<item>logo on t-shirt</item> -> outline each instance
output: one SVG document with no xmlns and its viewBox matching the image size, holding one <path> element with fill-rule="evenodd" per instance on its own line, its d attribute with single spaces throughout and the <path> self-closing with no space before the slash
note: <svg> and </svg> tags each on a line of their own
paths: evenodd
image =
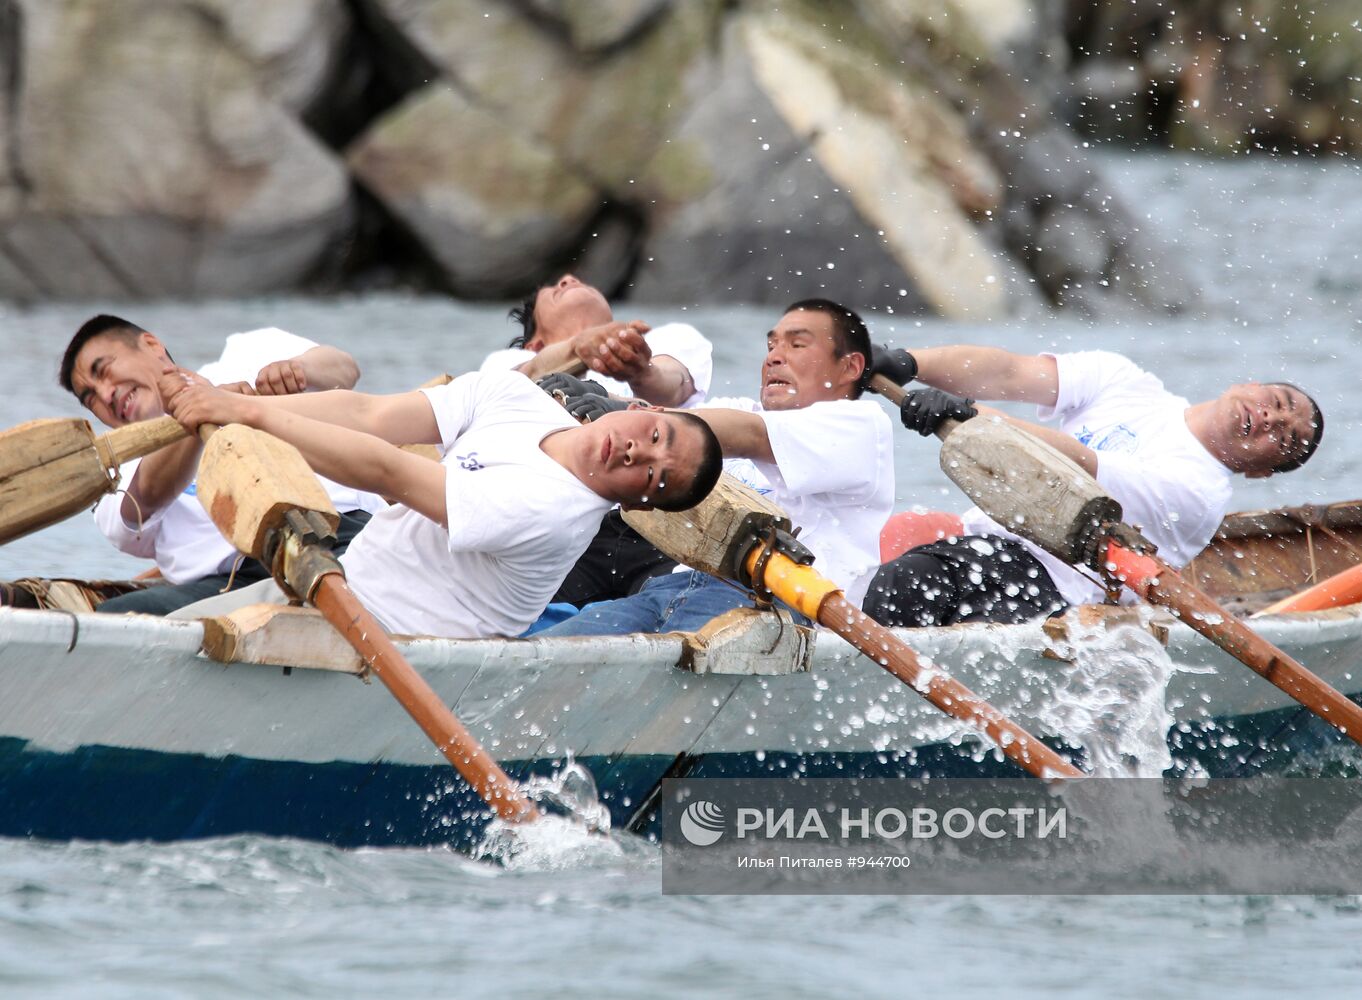
<svg viewBox="0 0 1362 1000">
<path fill-rule="evenodd" d="M 761 473 L 750 459 L 727 459 L 724 464 L 724 471 L 762 496 L 773 492 L 771 485 L 765 476 Z"/>
<path fill-rule="evenodd" d="M 478 459 L 476 450 L 466 455 L 456 455 L 455 458 L 461 468 L 468 471 L 478 471 L 485 467 Z"/>
<path fill-rule="evenodd" d="M 1080 443 L 1096 451 L 1103 451 L 1115 453 L 1133 453 L 1137 448 L 1137 435 L 1126 424 L 1118 424 L 1099 435 L 1085 425 L 1074 435 Z"/>
</svg>

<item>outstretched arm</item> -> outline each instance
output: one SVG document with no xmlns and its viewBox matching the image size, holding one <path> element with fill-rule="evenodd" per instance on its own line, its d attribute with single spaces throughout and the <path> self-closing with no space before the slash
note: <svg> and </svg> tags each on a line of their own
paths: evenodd
<svg viewBox="0 0 1362 1000">
<path fill-rule="evenodd" d="M 394 444 L 439 444 L 439 429 L 429 402 L 423 393 L 417 391 L 387 395 L 377 395 L 344 390 L 281 396 L 234 396 L 228 393 L 203 393 L 204 386 L 187 387 L 173 376 L 163 376 L 160 386 L 168 411 L 172 413 L 171 400 L 183 392 L 193 390 L 195 394 L 211 400 L 213 409 L 201 420 L 213 423 L 247 422 L 237 414 L 254 413 L 254 404 L 369 434 Z"/>
<path fill-rule="evenodd" d="M 568 340 L 546 346 L 517 369 L 537 381 L 553 373 L 567 370 L 579 362 L 592 372 L 627 382 L 636 397 L 654 405 L 678 406 L 694 395 L 695 389 L 691 373 L 681 361 L 668 355 L 653 355 L 644 335 L 650 330 L 646 323 L 637 320 L 625 322 L 615 321 L 582 331 Z"/>
<path fill-rule="evenodd" d="M 296 446 L 316 473 L 354 488 L 390 497 L 443 525 L 447 525 L 444 467 L 423 457 L 405 452 L 391 443 L 359 427 L 372 419 L 369 413 L 347 421 L 327 421 L 298 411 L 303 408 L 335 416 L 337 410 L 356 410 L 353 397 L 378 401 L 403 399 L 400 408 L 413 410 L 419 402 L 433 427 L 435 416 L 425 395 L 411 392 L 398 397 L 376 397 L 340 392 L 276 398 L 233 395 L 211 387 L 188 386 L 167 399 L 167 411 L 192 431 L 203 423 L 240 423 L 262 430 Z M 339 397 L 322 406 L 299 407 L 291 404 L 320 399 L 326 396 Z"/>
<path fill-rule="evenodd" d="M 776 463 L 765 422 L 755 413 L 719 407 L 705 407 L 681 412 L 691 413 L 708 423 L 719 440 L 725 458 L 745 458 L 770 463 Z"/>
<path fill-rule="evenodd" d="M 695 386 L 690 372 L 682 362 L 668 355 L 652 356 L 651 362 L 640 375 L 630 378 L 628 383 L 636 396 L 656 405 L 667 407 L 678 407 L 695 393 Z"/>
<path fill-rule="evenodd" d="M 1054 406 L 1058 398 L 1057 366 L 1054 357 L 1042 355 L 1022 355 L 991 347 L 961 345 L 910 350 L 918 366 L 916 379 L 924 384 L 966 397 L 994 401 L 1028 402 L 1043 406 Z"/>
<path fill-rule="evenodd" d="M 281 395 L 298 393 L 308 390 L 351 389 L 358 381 L 360 369 L 352 356 L 339 348 L 324 345 L 312 348 L 293 358 L 273 363 L 262 368 L 256 376 L 255 390 L 262 395 Z"/>
</svg>

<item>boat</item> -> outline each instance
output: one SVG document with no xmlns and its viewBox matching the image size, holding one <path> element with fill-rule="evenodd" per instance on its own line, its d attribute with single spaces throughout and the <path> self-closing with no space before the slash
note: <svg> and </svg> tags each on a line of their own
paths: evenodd
<svg viewBox="0 0 1362 1000">
<path fill-rule="evenodd" d="M 258 606 L 226 618 L 192 621 L 0 607 L 0 835 L 54 839 L 169 840 L 247 834 L 313 839 L 345 847 L 446 845 L 466 851 L 479 840 L 488 812 L 380 685 L 368 684 L 357 656 L 311 609 Z M 1021 776 L 1012 764 L 832 634 L 799 628 L 774 613 L 726 615 L 695 635 L 460 641 L 407 636 L 398 643 L 414 666 L 514 778 L 552 775 L 570 758 L 590 771 L 615 829 L 653 832 L 662 780 L 680 777 Z M 973 625 L 899 630 L 912 647 L 1032 731 L 1081 758 L 1093 752 L 1055 704 L 1080 673 L 1085 652 L 1114 644 L 1168 669 L 1123 678 L 1119 698 L 1157 702 L 1155 741 L 1176 768 L 1218 777 L 1278 772 L 1329 752 L 1342 737 L 1165 612 L 1093 605 L 1027 625 Z M 1362 561 L 1362 501 L 1232 514 L 1186 574 L 1236 614 L 1247 614 Z M 1362 604 L 1255 619 L 1259 632 L 1349 695 L 1362 694 Z"/>
</svg>

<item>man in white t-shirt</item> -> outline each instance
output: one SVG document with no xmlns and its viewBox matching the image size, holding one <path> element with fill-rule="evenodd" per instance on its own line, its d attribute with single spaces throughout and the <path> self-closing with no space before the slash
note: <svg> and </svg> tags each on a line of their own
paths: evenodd
<svg viewBox="0 0 1362 1000">
<path fill-rule="evenodd" d="M 1249 383 L 1232 386 L 1216 398 L 1193 405 L 1164 388 L 1160 380 L 1120 355 L 1103 351 L 1025 356 L 987 347 L 957 346 L 907 351 L 876 350 L 875 369 L 901 383 L 914 378 L 935 388 L 910 392 L 901 413 L 905 425 L 929 436 L 944 418 L 967 419 L 977 409 L 969 398 L 1036 403 L 1040 420 L 1058 420 L 1058 429 L 1012 420 L 1083 466 L 1122 506 L 1124 520 L 1139 527 L 1169 565 L 1183 567 L 1210 542 L 1229 505 L 1233 472 L 1257 479 L 1300 467 L 1317 448 L 1324 426 L 1318 404 L 1297 387 L 1283 383 Z M 1105 595 L 1094 574 L 1074 568 L 1005 530 L 976 507 L 962 516 L 964 535 L 914 548 L 879 570 L 863 608 L 886 625 L 921 626 L 970 621 L 1021 621 L 1074 604 L 1101 602 Z"/>
<path fill-rule="evenodd" d="M 104 497 L 94 509 L 97 526 L 119 550 L 154 561 L 165 582 L 99 604 L 99 612 L 163 614 L 205 597 L 268 577 L 268 571 L 254 560 L 243 560 L 212 522 L 196 497 L 194 479 L 202 443 L 195 437 L 121 466 L 122 491 Z M 158 380 L 174 363 L 161 338 L 117 316 L 99 315 L 84 323 L 66 348 L 58 379 L 101 423 L 114 428 L 164 415 Z M 229 336 L 219 359 L 201 368 L 195 376 L 207 382 L 261 395 L 292 394 L 316 389 L 351 388 L 359 377 L 359 368 L 349 354 L 272 327 Z M 378 497 L 326 482 L 328 492 L 342 516 L 337 545 L 343 547 L 383 501 Z"/>
<path fill-rule="evenodd" d="M 167 385 L 167 409 L 187 426 L 234 422 L 257 427 L 295 445 L 315 470 L 338 481 L 402 500 L 378 514 L 358 533 L 342 560 L 351 589 L 390 632 L 460 638 L 518 636 L 535 620 L 612 505 L 682 511 L 704 498 L 717 480 L 722 465 L 719 444 L 704 422 L 689 414 L 647 409 L 618 414 L 592 425 L 577 424 L 555 400 L 518 373 L 468 373 L 443 386 L 387 396 L 347 392 L 264 398 L 235 395 L 201 385 Z M 271 580 L 182 610 L 177 616 L 223 613 L 233 602 L 284 599 Z M 397 447 L 411 443 L 439 445 L 444 456 L 439 464 Z"/>
<path fill-rule="evenodd" d="M 712 378 L 712 345 L 693 325 L 672 322 L 652 329 L 640 321 L 617 322 L 603 293 L 570 274 L 536 290 L 510 315 L 523 329 L 510 348 L 491 353 L 482 364 L 481 371 L 518 370 L 536 380 L 576 358 L 592 371 L 592 378 L 614 396 L 639 398 L 656 406 L 693 407 L 705 398 Z M 614 510 L 603 519 L 597 534 L 554 596 L 554 601 L 578 606 L 633 594 L 653 575 L 670 572 L 677 564 L 632 530 Z"/>
<path fill-rule="evenodd" d="M 692 407 L 705 398 L 712 376 L 712 344 L 691 325 L 677 322 L 653 328 L 639 321 L 617 322 L 602 292 L 569 274 L 529 295 L 510 315 L 524 330 L 507 349 L 494 352 L 483 361 L 481 371 L 518 370 L 535 380 L 563 367 L 564 363 L 576 359 L 586 364 L 596 379 L 613 395 L 638 398 L 657 406 Z"/>
<path fill-rule="evenodd" d="M 852 601 L 859 604 L 878 565 L 878 536 L 892 509 L 894 494 L 892 426 L 877 402 L 860 399 L 871 344 L 864 323 L 853 311 L 825 299 L 811 299 L 792 304 L 767 336 L 767 353 L 762 367 L 760 399 L 732 398 L 711 400 L 693 411 L 713 428 L 724 448 L 725 471 L 771 497 L 801 530 L 799 538 L 815 555 L 815 568 L 838 584 Z M 652 578 L 633 596 L 586 606 L 581 613 L 537 634 L 551 636 L 695 630 L 726 610 L 752 604 L 747 595 L 723 580 L 683 567 L 674 573 Z M 570 402 L 570 411 L 594 419 L 621 404 L 590 393 Z"/>
</svg>

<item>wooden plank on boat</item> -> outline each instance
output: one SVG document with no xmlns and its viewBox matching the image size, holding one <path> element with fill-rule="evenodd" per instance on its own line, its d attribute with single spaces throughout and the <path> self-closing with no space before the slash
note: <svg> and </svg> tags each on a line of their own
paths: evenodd
<svg viewBox="0 0 1362 1000">
<path fill-rule="evenodd" d="M 257 604 L 236 610 L 227 615 L 202 620 L 204 632 L 201 652 L 218 662 L 259 664 L 362 674 L 365 668 L 361 658 L 339 632 L 315 609 L 271 604 Z"/>
<path fill-rule="evenodd" d="M 1226 516 L 1217 532 L 1216 539 L 1232 539 L 1248 537 L 1303 533 L 1307 527 L 1334 529 L 1362 528 L 1362 499 L 1321 505 L 1305 505 L 1267 510 L 1233 513 Z"/>
<path fill-rule="evenodd" d="M 716 617 L 695 633 L 686 637 L 687 655 L 681 665 L 695 673 L 774 676 L 809 671 L 814 645 L 812 629 L 795 625 L 789 613 L 784 611 L 761 612 L 751 608 L 737 608 Z"/>
</svg>

